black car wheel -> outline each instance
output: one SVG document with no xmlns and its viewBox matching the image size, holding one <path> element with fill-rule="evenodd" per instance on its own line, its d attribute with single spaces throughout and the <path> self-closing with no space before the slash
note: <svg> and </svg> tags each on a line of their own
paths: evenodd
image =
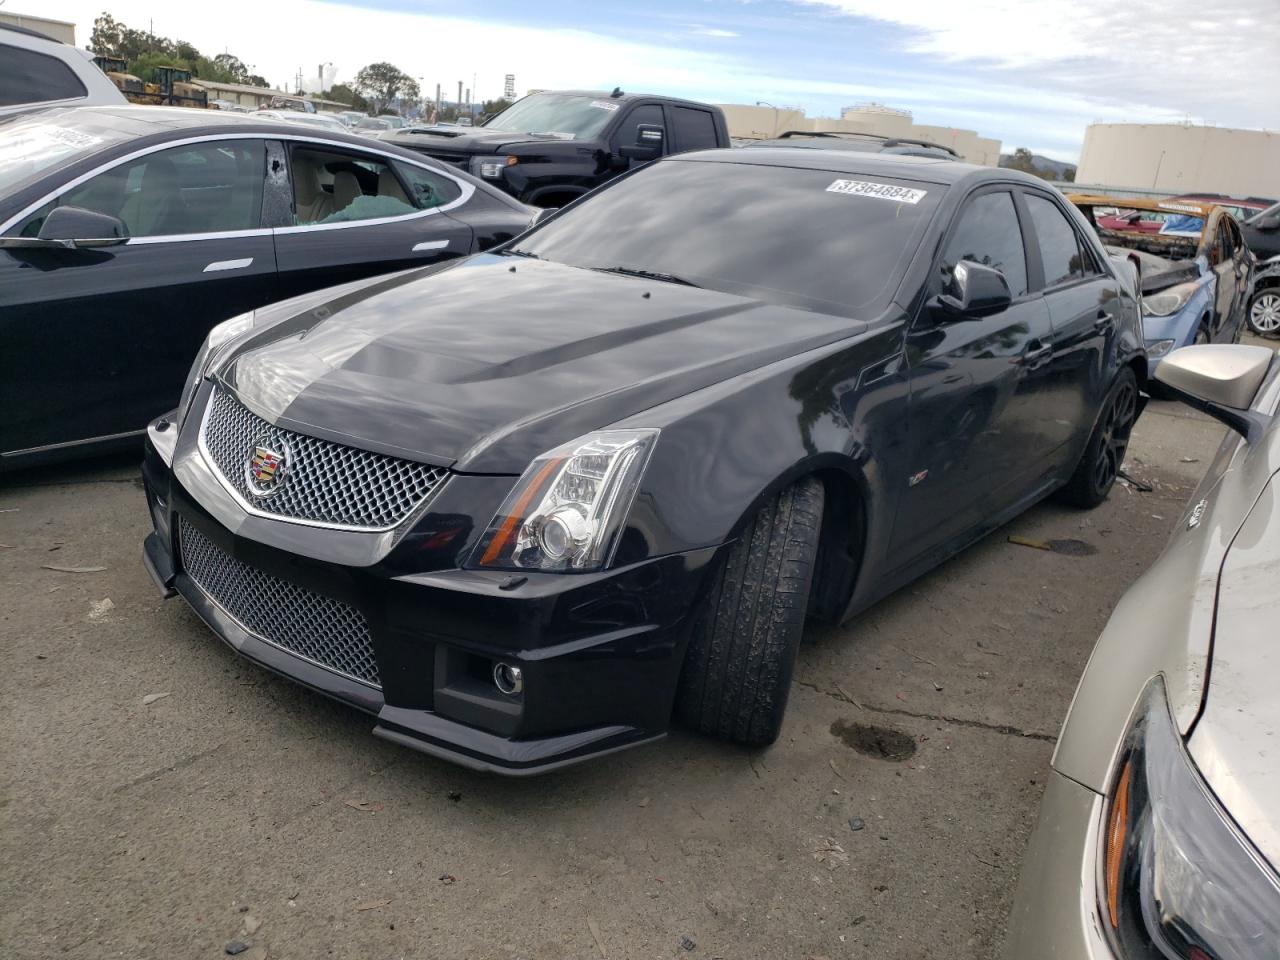
<svg viewBox="0 0 1280 960">
<path fill-rule="evenodd" d="M 676 701 L 677 718 L 700 732 L 745 745 L 762 746 L 774 742 L 780 730 L 804 622 L 821 529 L 824 499 L 822 482 L 808 477 L 782 492 L 753 518 L 737 541 L 731 546 L 690 640 Z"/>
<path fill-rule="evenodd" d="M 1262 337 L 1280 339 L 1280 286 L 1271 286 L 1258 291 L 1251 298 L 1247 313 L 1247 322 L 1251 331 Z"/>
<path fill-rule="evenodd" d="M 1103 411 L 1086 446 L 1084 453 L 1071 478 L 1061 492 L 1062 500 L 1080 507 L 1091 508 L 1102 503 L 1107 497 L 1123 465 L 1132 428 L 1136 418 L 1138 393 L 1135 375 L 1131 369 L 1125 367 L 1117 378 L 1103 406 Z"/>
</svg>

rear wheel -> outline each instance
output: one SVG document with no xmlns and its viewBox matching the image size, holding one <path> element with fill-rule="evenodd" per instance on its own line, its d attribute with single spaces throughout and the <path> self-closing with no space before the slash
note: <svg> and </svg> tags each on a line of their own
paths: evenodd
<svg viewBox="0 0 1280 960">
<path fill-rule="evenodd" d="M 1087 508 L 1096 507 L 1106 499 L 1122 467 L 1137 409 L 1137 383 L 1133 371 L 1126 367 L 1120 372 L 1104 403 L 1102 412 L 1073 475 L 1061 492 L 1062 499 L 1076 506 Z"/>
<path fill-rule="evenodd" d="M 775 741 L 781 726 L 804 622 L 818 547 L 824 503 L 824 488 L 817 478 L 806 478 L 784 491 L 758 513 L 730 548 L 690 640 L 676 702 L 677 717 L 685 724 L 705 734 L 751 746 L 763 746 Z"/>
<path fill-rule="evenodd" d="M 1280 338 L 1280 286 L 1272 286 L 1257 291 L 1250 300 L 1247 315 L 1247 322 L 1251 331 L 1260 336 L 1271 338 Z"/>
</svg>

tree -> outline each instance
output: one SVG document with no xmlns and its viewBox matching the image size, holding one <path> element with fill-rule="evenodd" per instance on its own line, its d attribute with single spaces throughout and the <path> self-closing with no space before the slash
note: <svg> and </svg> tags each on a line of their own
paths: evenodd
<svg viewBox="0 0 1280 960">
<path fill-rule="evenodd" d="M 237 57 L 229 53 L 221 53 L 212 58 L 212 64 L 217 71 L 223 73 L 226 77 L 217 77 L 223 82 L 246 83 L 248 79 L 248 70 L 244 63 Z"/>
<path fill-rule="evenodd" d="M 1033 156 L 1030 150 L 1024 147 L 1017 147 L 1005 167 L 1032 174 L 1039 174 L 1039 171 L 1034 162 Z"/>
<path fill-rule="evenodd" d="M 356 110 L 367 112 L 369 108 L 367 101 L 348 85 L 339 83 L 333 85 L 329 90 L 321 92 L 320 96 L 325 99 L 347 104 Z"/>
<path fill-rule="evenodd" d="M 398 99 L 416 100 L 419 96 L 419 87 L 416 80 L 388 62 L 379 62 L 364 67 L 356 75 L 353 88 L 366 99 L 375 114 L 389 108 L 392 102 Z"/>
</svg>

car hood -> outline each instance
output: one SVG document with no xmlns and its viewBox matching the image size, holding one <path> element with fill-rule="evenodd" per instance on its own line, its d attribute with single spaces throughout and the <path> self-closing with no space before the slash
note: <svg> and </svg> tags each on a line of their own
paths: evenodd
<svg viewBox="0 0 1280 960">
<path fill-rule="evenodd" d="M 516 144 L 557 142 L 564 138 L 511 131 L 488 130 L 483 128 L 446 127 L 442 128 L 418 128 L 412 132 L 400 132 L 383 138 L 393 142 L 430 153 L 434 148 L 444 151 L 476 155 L 497 153 Z"/>
<path fill-rule="evenodd" d="M 394 275 L 372 284 L 338 289 L 331 297 L 301 301 L 236 345 L 218 367 L 217 378 L 256 414 L 287 429 L 475 473 L 519 474 L 535 456 L 559 444 L 708 385 L 861 332 L 868 324 L 846 318 L 768 304 L 724 293 L 514 257 L 480 255 L 448 266 Z"/>
<path fill-rule="evenodd" d="M 1280 616 L 1280 516 L 1280 476 L 1274 474 L 1232 543 L 1221 572 L 1211 663 L 1203 712 L 1188 742 L 1192 756 L 1212 790 L 1272 867 L 1280 871 L 1280 819 L 1276 816 L 1280 787 L 1280 636 L 1275 628 Z"/>
</svg>

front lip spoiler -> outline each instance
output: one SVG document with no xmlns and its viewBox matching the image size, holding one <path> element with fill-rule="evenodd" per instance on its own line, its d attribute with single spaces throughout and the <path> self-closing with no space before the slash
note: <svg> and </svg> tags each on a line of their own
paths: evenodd
<svg viewBox="0 0 1280 960">
<path fill-rule="evenodd" d="M 377 718 L 374 735 L 476 771 L 521 777 L 550 772 L 611 753 L 660 740 L 666 733 L 619 725 L 601 727 L 535 740 L 511 740 L 446 718 L 433 711 L 387 705 L 379 691 L 290 654 L 248 632 L 218 606 L 184 573 L 173 573 L 159 536 L 153 533 L 145 541 L 144 564 L 161 589 L 180 594 L 215 635 L 243 657 L 276 674 Z"/>
</svg>

